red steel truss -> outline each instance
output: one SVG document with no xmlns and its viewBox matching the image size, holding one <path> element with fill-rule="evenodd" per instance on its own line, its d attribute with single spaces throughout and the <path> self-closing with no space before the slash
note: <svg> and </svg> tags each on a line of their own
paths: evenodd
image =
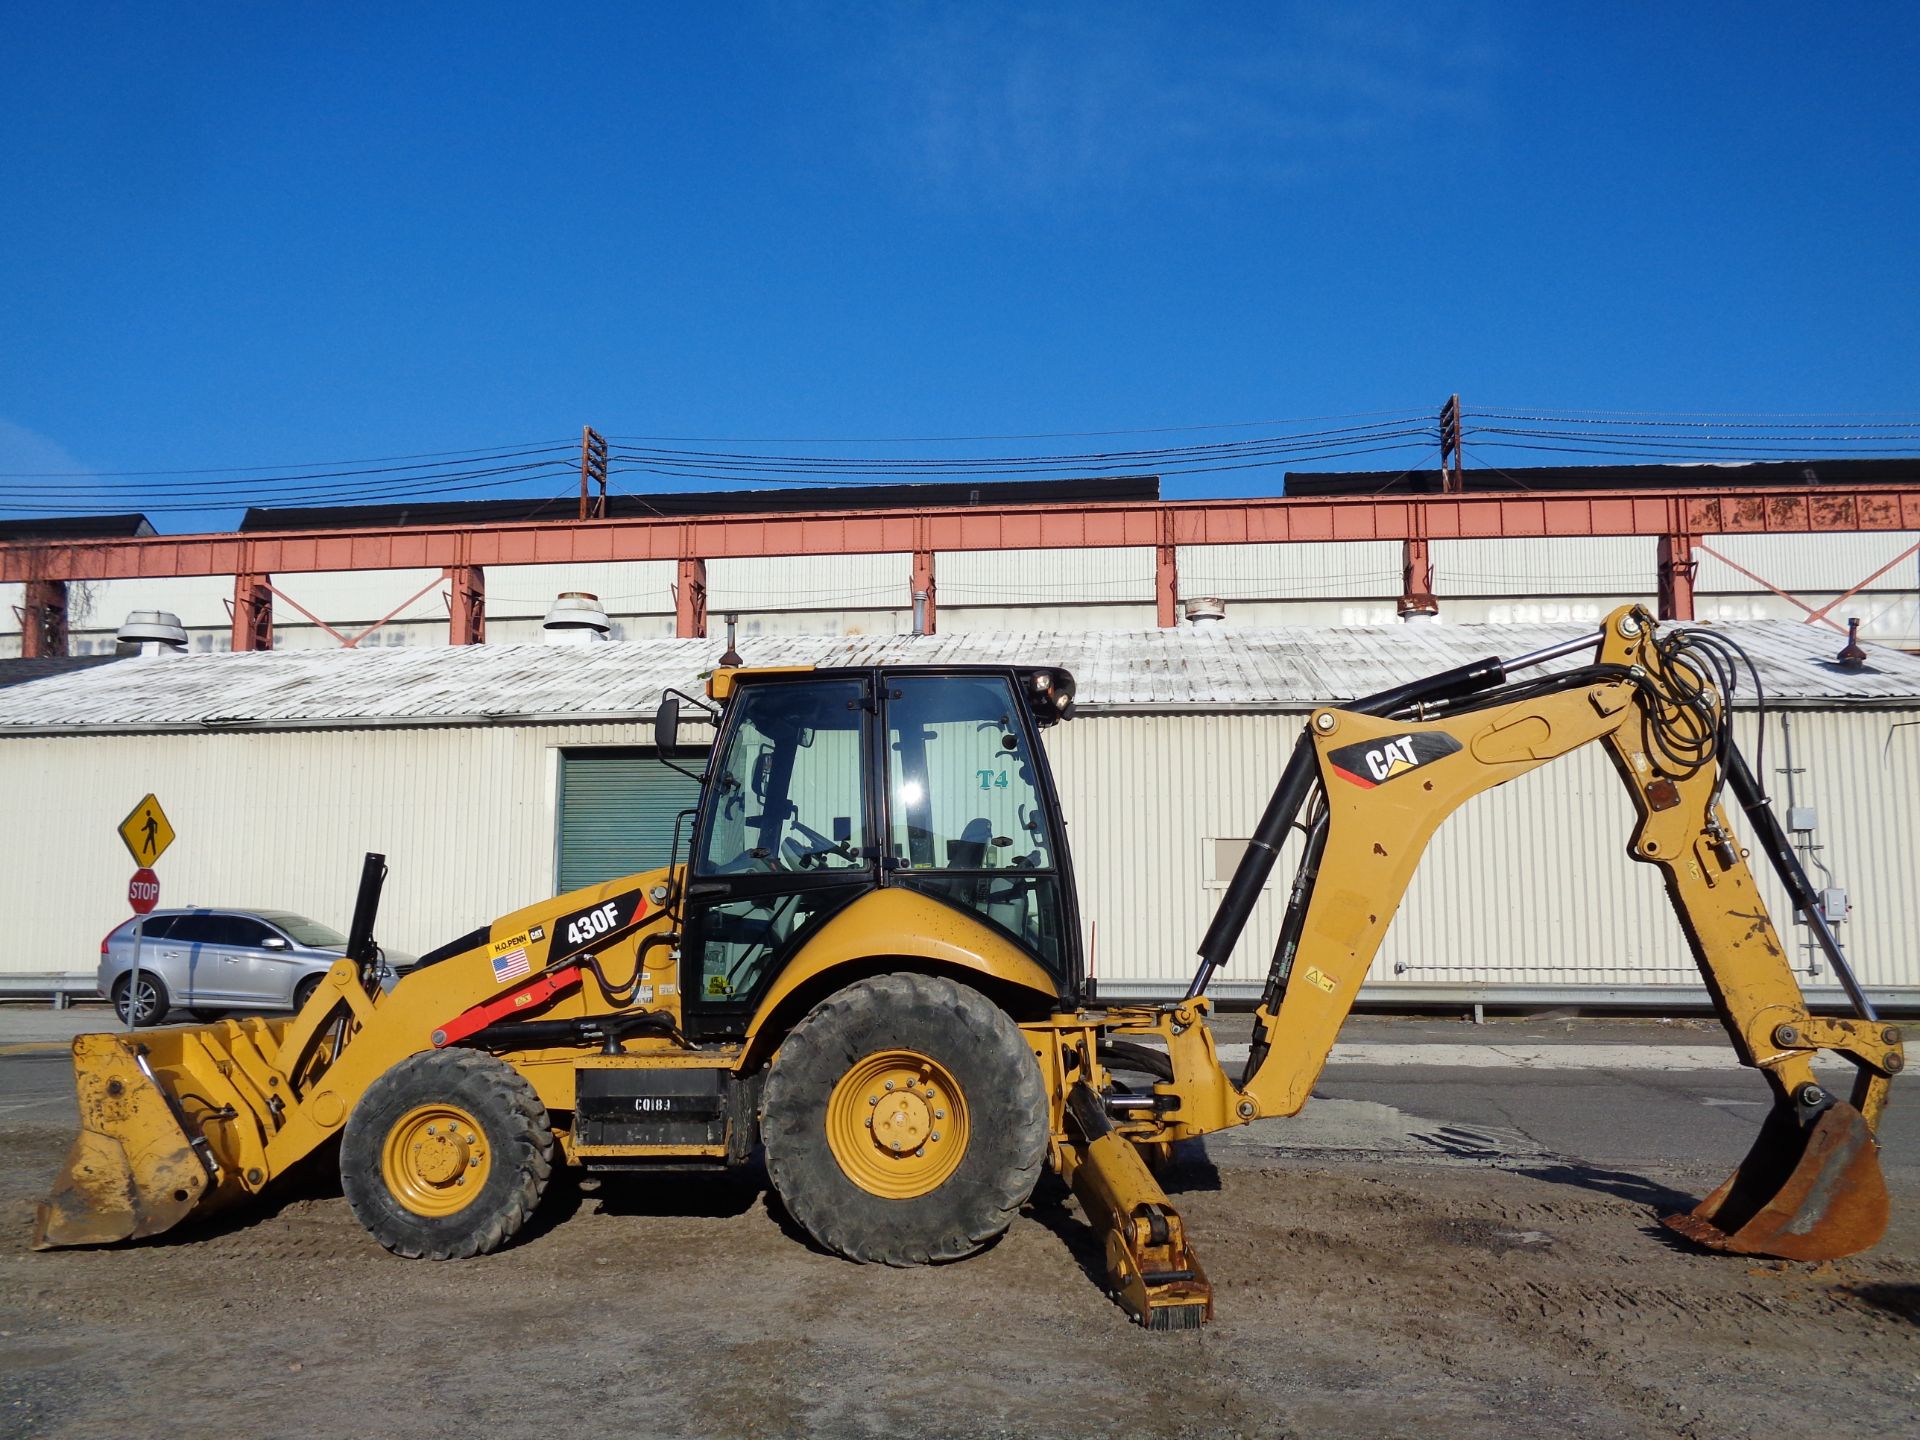
<svg viewBox="0 0 1920 1440">
<path fill-rule="evenodd" d="M 670 518 L 648 517 L 40 542 L 0 545 L 0 581 L 44 585 L 91 579 L 231 575 L 251 603 L 272 576 L 299 572 L 431 568 L 453 572 L 467 597 L 483 593 L 483 567 L 647 560 L 677 562 L 677 627 L 683 634 L 705 634 L 705 565 L 714 559 L 897 552 L 915 556 L 910 587 L 932 592 L 935 552 L 1144 546 L 1156 551 L 1158 622 L 1176 624 L 1180 546 L 1300 542 L 1399 541 L 1420 557 L 1431 541 L 1476 538 L 1650 536 L 1660 539 L 1657 582 L 1663 608 L 1672 618 L 1691 618 L 1695 540 L 1716 534 L 1920 531 L 1920 485 L 1659 491 L 1616 491 L 1050 504 Z M 474 640 L 482 631 L 469 606 L 454 613 L 455 639 Z M 236 644 L 251 645 L 271 627 L 235 621 Z"/>
</svg>

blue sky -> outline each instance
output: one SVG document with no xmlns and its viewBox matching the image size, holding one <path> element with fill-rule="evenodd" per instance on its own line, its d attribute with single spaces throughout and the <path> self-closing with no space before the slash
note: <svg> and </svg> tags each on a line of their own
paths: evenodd
<svg viewBox="0 0 1920 1440">
<path fill-rule="evenodd" d="M 0 28 L 0 471 L 93 471 L 285 464 L 562 439 L 587 422 L 614 434 L 860 437 L 1118 430 L 1436 406 L 1451 391 L 1482 404 L 1664 412 L 1920 412 L 1920 128 L 1913 117 L 1920 6 L 1120 5 L 7 6 Z M 1170 481 L 1171 494 L 1272 490 L 1271 470 Z M 228 513 L 166 517 L 161 528 L 232 522 Z M 0 479 L 0 510 L 39 483 Z"/>
</svg>

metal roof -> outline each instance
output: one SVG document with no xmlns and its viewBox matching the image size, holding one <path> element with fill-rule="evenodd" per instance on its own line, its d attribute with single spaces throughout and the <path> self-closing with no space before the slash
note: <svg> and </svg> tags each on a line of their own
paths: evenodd
<svg viewBox="0 0 1920 1440">
<path fill-rule="evenodd" d="M 136 658 L 26 681 L 0 691 L 0 735 L 420 724 L 571 722 L 647 717 L 667 686 L 691 690 L 716 663 L 724 640 L 651 640 L 575 646 L 531 645 L 291 651 Z M 934 636 L 748 636 L 740 648 L 753 665 L 1026 664 L 1062 666 L 1075 674 L 1081 711 L 1301 710 L 1323 701 L 1347 699 L 1491 655 L 1513 657 L 1582 633 L 1579 625 L 1401 625 L 1248 629 L 1226 626 L 1174 630 L 943 634 Z M 1744 645 L 1758 666 L 1770 701 L 1819 705 L 1920 706 L 1920 657 L 1871 646 L 1869 669 L 1849 674 L 1832 662 L 1842 642 L 1831 630 L 1774 620 L 1715 627 Z"/>
<path fill-rule="evenodd" d="M 1159 478 L 1153 474 L 1054 479 L 927 481 L 842 487 L 826 486 L 728 491 L 680 491 L 630 495 L 617 493 L 606 496 L 606 516 L 617 519 L 645 516 L 696 516 L 919 508 L 946 506 L 1153 501 L 1160 499 Z M 244 533 L 371 526 L 390 527 L 571 519 L 574 513 L 569 502 L 556 503 L 550 496 L 499 500 L 434 501 L 313 507 L 249 506 L 238 529 Z"/>
<path fill-rule="evenodd" d="M 1784 461 L 1714 461 L 1626 464 L 1606 463 L 1495 468 L 1481 465 L 1459 472 L 1466 492 L 1582 490 L 1660 490 L 1683 494 L 1691 488 L 1892 484 L 1912 484 L 1920 474 L 1920 466 L 1911 458 L 1807 458 Z M 1363 496 L 1445 492 L 1448 477 L 1438 468 L 1406 471 L 1286 472 L 1283 492 L 1290 496 Z"/>
</svg>

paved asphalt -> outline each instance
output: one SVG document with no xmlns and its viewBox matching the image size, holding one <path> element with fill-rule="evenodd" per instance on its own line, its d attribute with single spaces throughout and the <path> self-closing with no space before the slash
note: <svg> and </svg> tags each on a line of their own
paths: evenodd
<svg viewBox="0 0 1920 1440">
<path fill-rule="evenodd" d="M 1631 1182 L 1638 1170 L 1731 1169 L 1743 1156 L 1768 1107 L 1764 1082 L 1737 1065 L 1716 1023 L 1709 1021 L 1518 1019 L 1473 1025 L 1450 1019 L 1355 1016 L 1342 1033 L 1342 1048 L 1390 1063 L 1351 1063 L 1336 1052 L 1302 1114 L 1209 1138 L 1207 1152 L 1220 1164 L 1259 1164 L 1271 1159 L 1351 1156 L 1428 1163 L 1569 1164 Z M 104 1006 L 60 1012 L 26 1006 L 0 1006 L 0 1133 L 19 1125 L 66 1127 L 76 1121 L 66 1041 L 84 1030 L 114 1028 Z M 1920 1101 L 1908 1101 L 1899 1085 L 1882 1129 L 1883 1166 L 1896 1187 L 1920 1186 Z M 1524 1055 L 1558 1050 L 1567 1063 L 1471 1065 L 1432 1062 L 1457 1057 L 1464 1045 Z M 1228 1015 L 1216 1021 L 1217 1038 L 1228 1056 L 1244 1054 L 1248 1017 Z M 1711 1068 L 1669 1068 L 1705 1056 Z M 1845 1074 L 1828 1073 L 1828 1081 L 1845 1094 Z"/>
</svg>

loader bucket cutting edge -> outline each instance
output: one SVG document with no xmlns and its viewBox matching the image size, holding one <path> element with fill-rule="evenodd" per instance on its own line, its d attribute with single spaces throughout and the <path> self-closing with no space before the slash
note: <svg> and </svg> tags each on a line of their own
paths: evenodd
<svg viewBox="0 0 1920 1440">
<path fill-rule="evenodd" d="M 159 1234 L 227 1197 L 227 1190 L 196 1151 L 179 1114 L 176 1101 L 162 1087 L 170 1082 L 165 1060 L 182 1031 L 154 1032 L 160 1063 L 146 1065 L 147 1045 L 108 1034 L 82 1035 L 74 1042 L 74 1070 L 82 1126 L 46 1200 L 37 1207 L 31 1243 L 34 1249 L 107 1244 Z"/>
<path fill-rule="evenodd" d="M 1711 1249 L 1800 1261 L 1832 1260 L 1859 1253 L 1878 1243 L 1888 1225 L 1890 1204 L 1874 1137 L 1862 1114 L 1850 1104 L 1834 1103 L 1807 1126 L 1782 1109 L 1771 1111 L 1748 1155 L 1734 1174 L 1690 1213 L 1663 1217 L 1662 1224 L 1686 1238 Z"/>
</svg>

